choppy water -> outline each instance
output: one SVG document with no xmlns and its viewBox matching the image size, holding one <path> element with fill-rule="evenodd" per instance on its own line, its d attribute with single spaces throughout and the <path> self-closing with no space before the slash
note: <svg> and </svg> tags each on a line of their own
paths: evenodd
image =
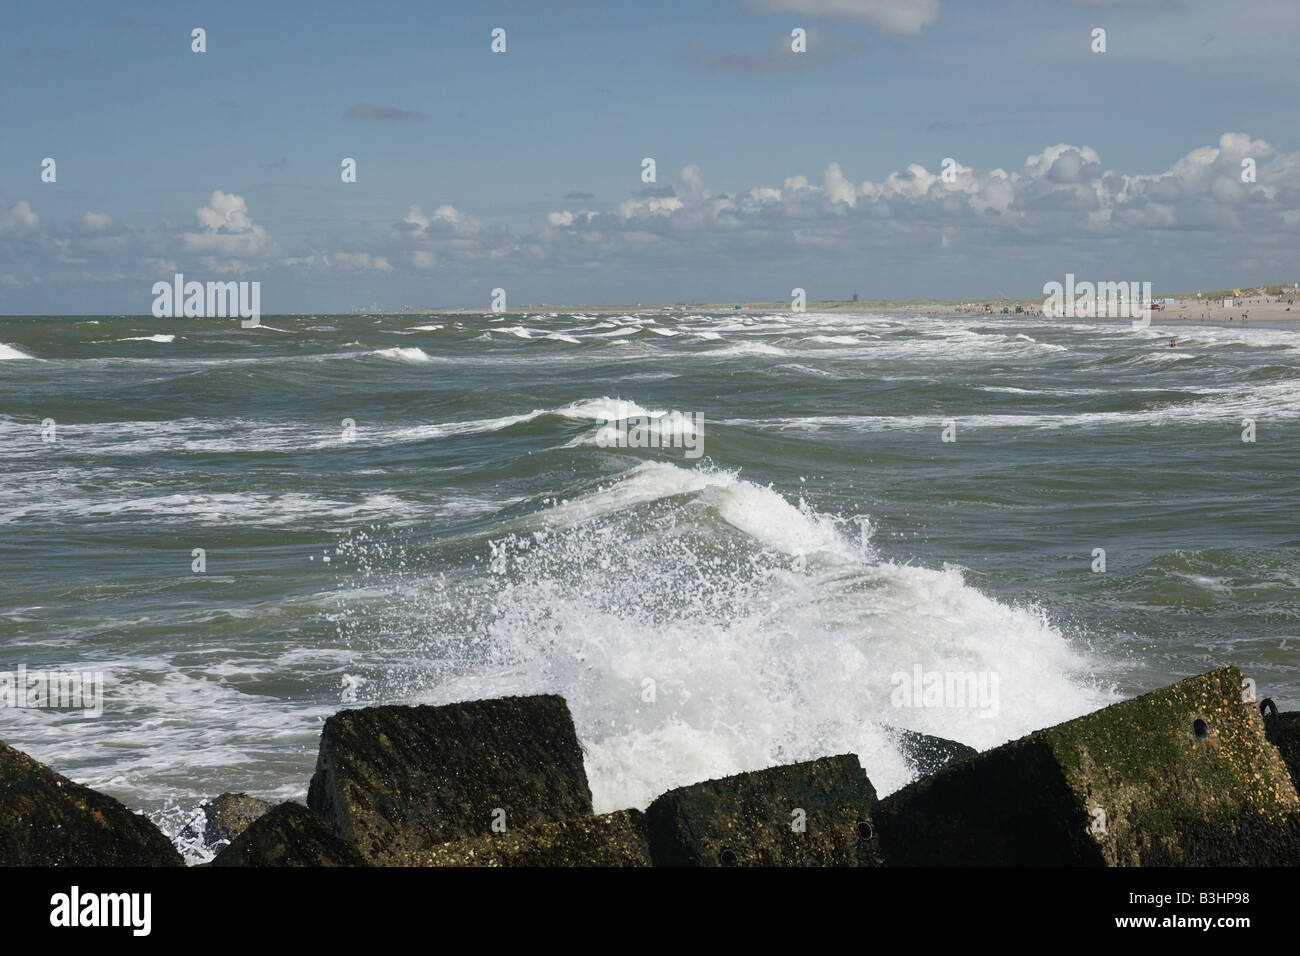
<svg viewBox="0 0 1300 956">
<path fill-rule="evenodd" d="M 909 779 L 885 725 L 929 731 L 986 747 L 1220 663 L 1237 663 L 1286 706 L 1300 704 L 1300 339 L 1294 327 L 1151 327 L 1002 317 L 687 312 L 612 316 L 573 314 L 270 317 L 261 330 L 222 320 L 0 318 L 0 669 L 66 666 L 108 672 L 106 711 L 98 720 L 60 711 L 0 711 L 0 738 L 174 825 L 200 799 L 231 789 L 282 799 L 304 795 L 322 718 L 339 708 L 346 674 L 356 678 L 358 702 L 431 702 L 543 690 L 565 695 L 576 717 L 598 810 L 643 804 L 671 785 L 818 755 L 855 751 L 882 792 Z M 622 414 L 702 413 L 703 458 L 677 448 L 601 447 L 601 420 Z M 894 674 L 923 672 L 997 675 L 997 708 L 896 707 Z M 1257 442 L 1241 441 L 1243 418 L 1257 420 Z M 206 572 L 191 571 L 192 549 L 206 550 Z M 1107 571 L 1092 572 L 1094 548 L 1105 548 Z M 956 442 L 941 441 L 947 418 L 956 420 Z M 43 420 L 55 420 L 55 442 L 42 441 Z M 654 432 L 689 439 L 681 423 Z"/>
</svg>

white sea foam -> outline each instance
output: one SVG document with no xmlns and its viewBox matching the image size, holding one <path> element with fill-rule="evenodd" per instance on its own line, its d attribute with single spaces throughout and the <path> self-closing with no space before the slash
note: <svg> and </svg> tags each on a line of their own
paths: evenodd
<svg viewBox="0 0 1300 956">
<path fill-rule="evenodd" d="M 865 524 L 830 517 L 729 472 L 692 470 L 651 462 L 636 467 L 601 489 L 545 510 L 491 550 L 500 580 L 480 644 L 486 652 L 481 663 L 419 696 L 434 701 L 547 691 L 563 695 L 574 712 L 597 810 L 643 805 L 670 786 L 832 753 L 857 752 L 879 791 L 892 792 L 911 776 L 885 725 L 904 726 L 986 747 L 1093 709 L 1111 700 L 1084 677 L 1092 666 L 1038 610 L 1002 604 L 967 585 L 958 569 L 935 570 L 880 561 L 866 539 Z M 927 671 L 987 671 L 999 675 L 998 711 L 982 717 L 963 709 L 905 709 L 892 705 L 893 676 L 920 665 Z"/>
<path fill-rule="evenodd" d="M 600 398 L 579 400 L 554 410 L 563 417 L 579 420 L 613 420 L 638 417 L 663 415 L 664 411 L 649 411 L 642 406 L 629 400 L 602 397 Z"/>
<path fill-rule="evenodd" d="M 1155 425 L 1236 424 L 1242 416 L 1268 420 L 1300 418 L 1300 381 L 1287 381 L 1226 389 L 1204 389 L 1202 397 L 1181 403 L 1158 403 L 1146 408 L 1127 411 L 1061 413 L 966 414 L 954 417 L 964 427 L 1061 429 L 1067 428 L 1151 426 Z M 865 432 L 893 429 L 939 429 L 948 416 L 940 415 L 828 415 L 769 419 L 726 419 L 720 424 L 775 429 L 818 430 L 822 428 L 845 428 Z"/>
<path fill-rule="evenodd" d="M 375 494 L 358 501 L 343 501 L 310 494 L 264 494 L 252 492 L 229 493 L 184 493 L 123 498 L 104 493 L 96 497 L 65 497 L 11 502 L 0 514 L 0 524 L 20 523 L 37 518 L 76 518 L 87 521 L 134 520 L 145 516 L 159 522 L 181 521 L 212 525 L 232 522 L 245 525 L 274 526 L 308 522 L 314 527 L 341 529 L 354 519 L 371 517 L 378 518 L 410 519 L 415 511 L 412 503 L 392 495 Z"/>
<path fill-rule="evenodd" d="M 631 406 L 636 410 L 619 417 L 639 419 L 637 427 L 642 430 L 649 447 L 681 448 L 686 447 L 684 443 L 677 440 L 702 435 L 703 429 L 691 414 L 674 414 L 663 410 L 647 412 L 638 406 Z M 574 447 L 582 445 L 596 445 L 607 448 L 620 447 L 638 447 L 620 445 L 620 427 L 612 423 L 615 418 L 574 438 L 564 447 Z M 698 448 L 698 444 L 692 443 L 692 447 Z"/>
<path fill-rule="evenodd" d="M 13 346 L 4 343 L 0 343 L 0 361 L 32 359 L 32 356 Z"/>
<path fill-rule="evenodd" d="M 410 364 L 430 362 L 434 359 L 418 347 L 394 347 L 385 349 L 376 350 L 370 353 L 375 356 L 391 360 Z"/>
<path fill-rule="evenodd" d="M 664 415 L 663 411 L 648 411 L 634 402 L 605 397 L 575 401 L 567 405 L 548 409 L 534 409 L 528 412 L 491 418 L 419 425 L 379 431 L 373 436 L 376 441 L 413 441 L 441 438 L 451 436 L 495 432 L 548 415 L 553 415 L 577 421 L 610 421 L 625 418 Z"/>
<path fill-rule="evenodd" d="M 862 343 L 862 339 L 853 335 L 815 335 L 808 338 L 806 341 L 819 344 L 842 345 L 858 345 Z"/>
<path fill-rule="evenodd" d="M 762 356 L 775 356 L 786 357 L 799 354 L 793 350 L 786 349 L 756 341 L 749 341 L 716 349 L 706 353 L 710 358 L 731 357 Z"/>
<path fill-rule="evenodd" d="M 66 424 L 61 427 L 61 433 L 89 453 L 114 456 L 145 455 L 181 451 L 192 453 L 287 452 L 338 447 L 344 443 L 341 431 L 323 427 L 317 422 L 268 422 L 218 418 L 208 419 L 182 418 L 160 421 L 123 421 Z M 480 419 L 391 426 L 363 424 L 355 440 L 360 444 L 395 444 L 495 432 L 550 415 L 576 422 L 592 423 L 631 418 L 658 418 L 667 414 L 663 409 L 648 409 L 632 401 L 607 397 L 576 400 L 566 405 Z M 38 443 L 17 450 L 16 454 L 40 458 L 48 453 L 46 446 Z M 15 419 L 0 417 L 0 434 L 18 430 L 28 425 Z"/>
<path fill-rule="evenodd" d="M 545 414 L 545 410 L 535 410 L 527 413 L 483 419 L 412 426 L 395 429 L 379 433 L 376 438 L 382 441 L 417 441 L 442 438 L 452 436 L 494 432 L 525 422 L 533 420 Z"/>
</svg>

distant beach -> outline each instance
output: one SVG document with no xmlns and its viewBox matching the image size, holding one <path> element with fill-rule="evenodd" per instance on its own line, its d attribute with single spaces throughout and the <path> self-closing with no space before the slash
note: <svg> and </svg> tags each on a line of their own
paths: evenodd
<svg viewBox="0 0 1300 956">
<path fill-rule="evenodd" d="M 1250 322 L 1300 324 L 1300 290 L 1291 289 L 1280 293 L 1258 293 L 1235 295 L 1230 291 L 1153 296 L 1158 304 L 1151 312 L 1152 322 L 1187 321 L 1216 324 Z M 1044 318 L 1043 297 L 1010 299 L 912 300 L 808 300 L 804 312 L 870 313 L 898 312 L 936 316 L 1003 315 Z M 790 313 L 795 311 L 790 301 L 737 301 L 729 303 L 690 304 L 681 302 L 652 304 L 592 305 L 526 303 L 506 311 L 606 315 L 670 312 L 723 313 L 730 311 L 757 313 Z M 396 310 L 354 310 L 358 314 L 437 315 L 460 316 L 482 314 L 482 308 L 408 308 Z"/>
</svg>

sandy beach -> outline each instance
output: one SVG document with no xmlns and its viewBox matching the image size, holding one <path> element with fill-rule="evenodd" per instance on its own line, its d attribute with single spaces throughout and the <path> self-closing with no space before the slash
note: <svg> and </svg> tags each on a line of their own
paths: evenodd
<svg viewBox="0 0 1300 956">
<path fill-rule="evenodd" d="M 1163 321 L 1173 319 L 1216 322 L 1300 322 L 1300 293 L 1291 299 L 1271 297 L 1263 298 L 1238 298 L 1235 305 L 1225 306 L 1222 300 L 1212 302 L 1205 299 L 1187 298 L 1177 299 L 1175 304 L 1153 314 Z"/>
<path fill-rule="evenodd" d="M 1286 295 L 1266 295 L 1236 296 L 1226 299 L 1219 293 L 1157 297 L 1161 299 L 1173 299 L 1172 303 L 1161 303 L 1151 313 L 1155 322 L 1184 321 L 1198 323 L 1300 323 L 1300 290 Z M 1044 317 L 1042 299 L 1011 299 L 989 300 L 970 299 L 945 301 L 863 300 L 809 300 L 804 307 L 806 312 L 829 313 L 857 313 L 902 312 L 931 316 L 958 315 L 1017 315 L 1027 318 Z M 528 303 L 508 308 L 503 314 L 530 312 L 600 315 L 633 315 L 665 312 L 696 312 L 789 313 L 793 310 L 789 301 L 741 301 L 729 303 L 673 303 L 621 305 L 588 305 Z M 452 316 L 481 315 L 481 308 L 404 309 L 376 314 L 437 315 Z"/>
</svg>

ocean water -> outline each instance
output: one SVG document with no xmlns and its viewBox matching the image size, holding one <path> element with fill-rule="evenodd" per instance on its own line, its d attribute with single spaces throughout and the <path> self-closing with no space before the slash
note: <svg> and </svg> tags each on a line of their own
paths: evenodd
<svg viewBox="0 0 1300 956">
<path fill-rule="evenodd" d="M 643 805 L 671 786 L 820 755 L 855 752 L 882 793 L 911 779 L 889 727 L 907 727 L 987 747 L 1223 663 L 1237 664 L 1286 709 L 1300 705 L 1300 336 L 1293 326 L 1154 326 L 999 316 L 662 312 L 630 314 L 270 316 L 258 330 L 230 321 L 118 317 L 0 318 L 0 670 L 49 667 L 105 672 L 105 713 L 0 710 L 0 739 L 152 815 L 175 834 L 200 801 L 230 789 L 279 800 L 304 797 L 321 723 L 353 687 L 357 705 L 555 692 L 573 709 L 598 811 Z M 916 674 L 978 675 L 996 688 L 993 702 L 899 700 Z M 639 416 L 665 447 L 615 447 L 606 420 Z M 1255 420 L 1255 442 L 1242 441 L 1243 419 Z"/>
</svg>

